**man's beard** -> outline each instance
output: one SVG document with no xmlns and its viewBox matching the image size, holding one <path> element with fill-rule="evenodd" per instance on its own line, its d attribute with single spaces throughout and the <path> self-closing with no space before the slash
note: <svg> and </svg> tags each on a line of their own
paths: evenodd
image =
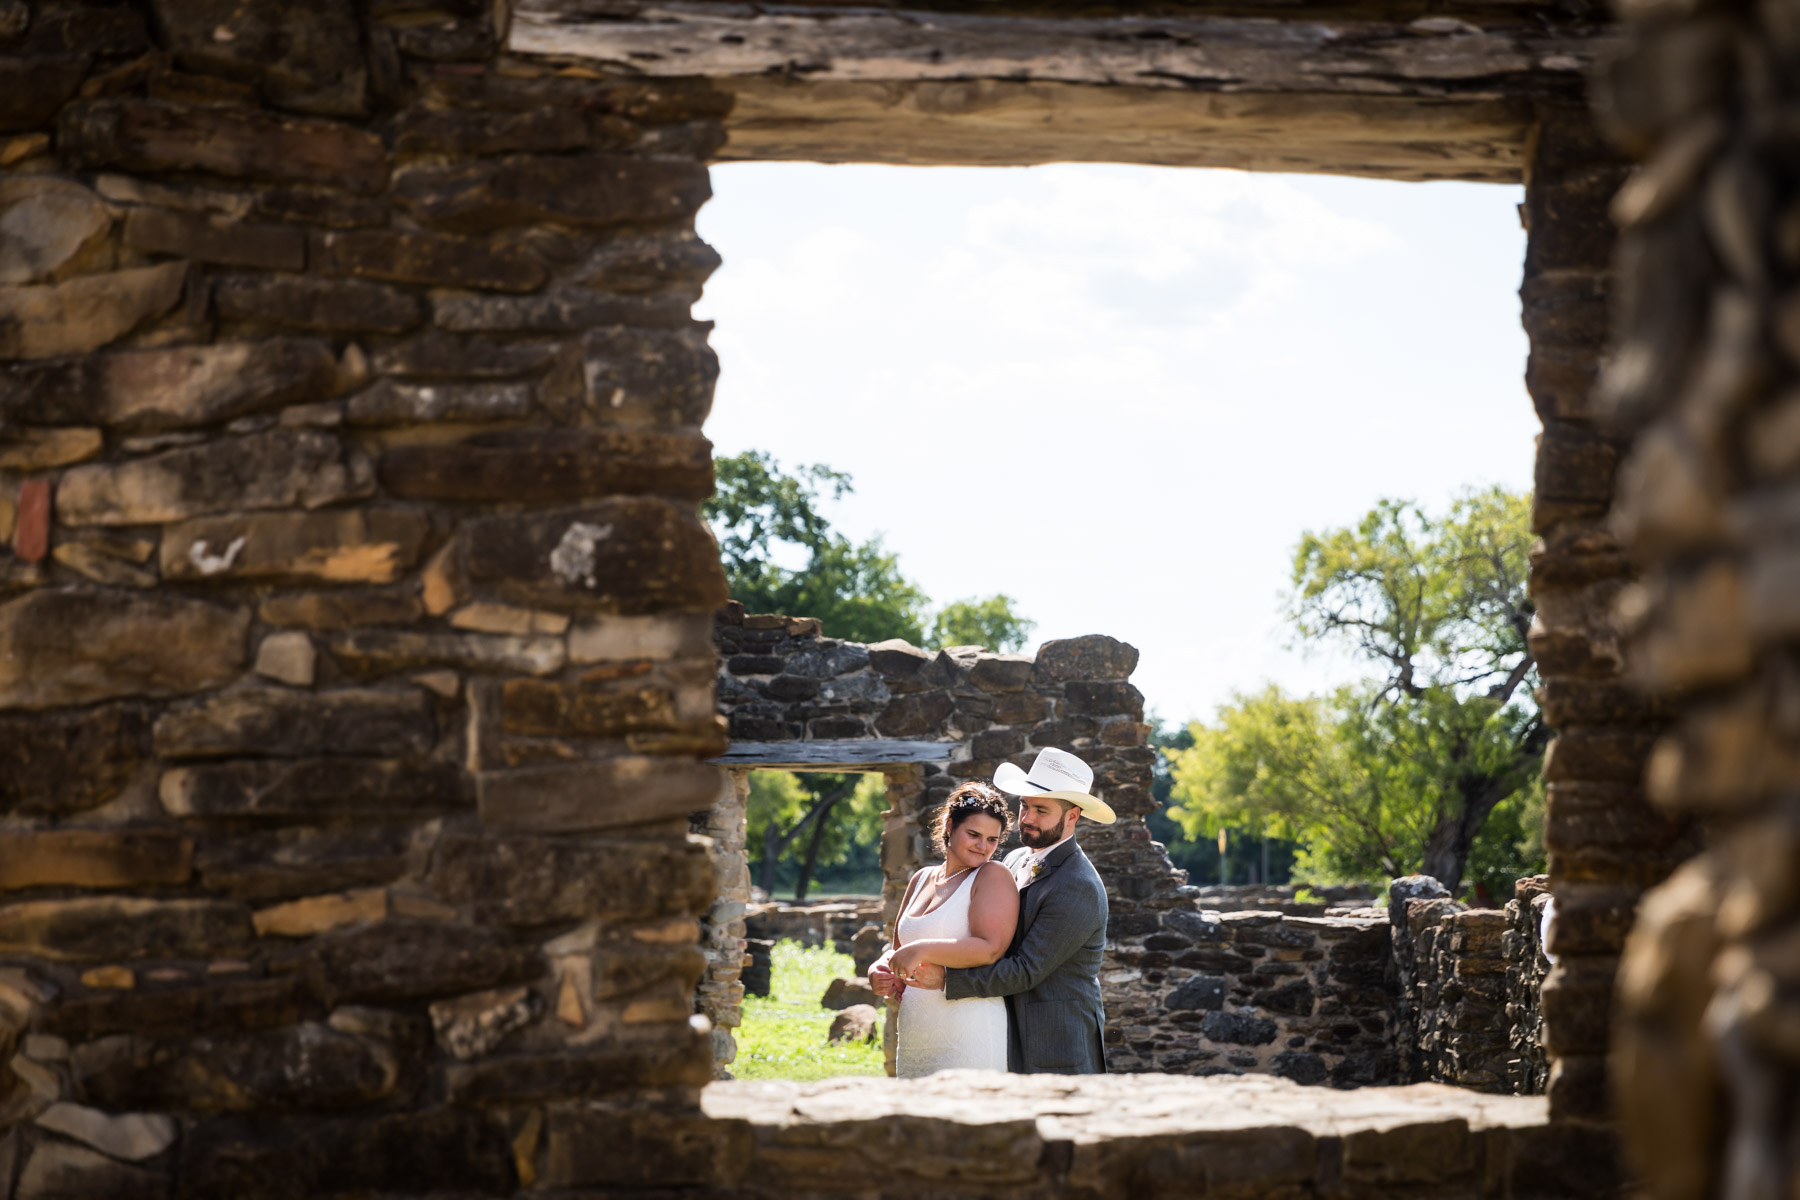
<svg viewBox="0 0 1800 1200">
<path fill-rule="evenodd" d="M 1062 839 L 1062 826 L 1060 825 L 1051 828 L 1034 832 L 1021 827 L 1019 832 L 1022 844 L 1033 850 L 1044 849 L 1054 845 Z"/>
</svg>

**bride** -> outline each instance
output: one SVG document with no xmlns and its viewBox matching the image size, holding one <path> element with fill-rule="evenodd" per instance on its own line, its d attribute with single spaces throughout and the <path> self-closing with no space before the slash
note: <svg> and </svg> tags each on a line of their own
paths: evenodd
<svg viewBox="0 0 1800 1200">
<path fill-rule="evenodd" d="M 893 944 L 883 960 L 902 981 L 927 962 L 946 967 L 977 967 L 995 962 L 1007 951 L 1019 918 L 1019 894 L 1012 874 L 993 858 L 1012 822 L 1004 796 L 987 783 L 969 782 L 955 788 L 940 811 L 933 836 L 945 862 L 919 870 L 908 884 Z M 1007 1006 L 1001 997 L 947 1000 L 942 990 L 908 986 L 899 993 L 897 1075 L 914 1078 L 952 1067 L 1007 1070 Z"/>
</svg>

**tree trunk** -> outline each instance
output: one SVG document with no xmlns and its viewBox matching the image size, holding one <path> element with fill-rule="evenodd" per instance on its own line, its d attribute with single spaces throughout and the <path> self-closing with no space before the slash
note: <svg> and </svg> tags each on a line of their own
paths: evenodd
<svg viewBox="0 0 1800 1200">
<path fill-rule="evenodd" d="M 804 900 L 809 887 L 824 834 L 830 809 L 841 795 L 841 791 L 834 793 L 820 803 L 818 816 L 815 821 L 805 857 L 796 883 L 795 896 L 796 903 Z"/>
<path fill-rule="evenodd" d="M 1426 844 L 1421 872 L 1438 879 L 1453 896 L 1458 894 L 1472 844 L 1494 807 L 1528 781 L 1530 765 L 1541 760 L 1549 735 L 1548 730 L 1540 721 L 1529 729 L 1518 747 L 1514 769 L 1505 773 L 1460 775 L 1457 780 L 1458 805 L 1454 811 L 1440 812 Z"/>
<path fill-rule="evenodd" d="M 769 897 L 773 898 L 777 863 L 784 842 L 780 832 L 772 822 L 765 828 L 763 840 L 763 852 L 759 885 Z"/>
<path fill-rule="evenodd" d="M 1265 885 L 1271 884 L 1271 879 L 1269 857 L 1269 840 L 1266 834 L 1261 837 L 1260 856 L 1260 882 Z"/>
</svg>

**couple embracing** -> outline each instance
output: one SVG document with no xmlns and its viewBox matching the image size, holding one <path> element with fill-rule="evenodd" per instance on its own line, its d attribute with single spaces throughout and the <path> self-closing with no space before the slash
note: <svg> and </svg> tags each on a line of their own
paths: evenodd
<svg viewBox="0 0 1800 1200">
<path fill-rule="evenodd" d="M 997 769 L 993 783 L 967 782 L 953 791 L 939 814 L 935 834 L 945 862 L 916 872 L 905 893 L 892 947 L 871 967 L 870 982 L 877 994 L 898 999 L 898 1075 L 911 1078 L 950 1068 L 976 1068 L 1028 1073 L 1097 1074 L 1105 1070 L 1103 1009 L 1098 977 L 1109 914 L 1104 885 L 1076 840 L 1076 825 L 1083 817 L 1110 825 L 1115 818 L 1111 808 L 1092 794 L 1093 770 L 1074 754 L 1047 747 L 1027 772 L 1008 762 Z M 1013 823 L 1003 792 L 1019 797 L 1018 829 L 1023 845 L 1000 863 L 992 858 Z"/>
</svg>

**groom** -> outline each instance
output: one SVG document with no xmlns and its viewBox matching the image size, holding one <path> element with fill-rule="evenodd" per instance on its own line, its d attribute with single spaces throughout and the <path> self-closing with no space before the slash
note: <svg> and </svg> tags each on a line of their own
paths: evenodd
<svg viewBox="0 0 1800 1200">
<path fill-rule="evenodd" d="M 1098 873 L 1076 842 L 1076 825 L 1083 816 L 1108 825 L 1116 819 L 1111 808 L 1092 794 L 1093 770 L 1077 756 L 1053 747 L 1041 750 L 1028 773 L 1004 762 L 994 776 L 995 787 L 1020 798 L 1019 829 L 1022 845 L 1004 860 L 1020 888 L 1020 918 L 1007 954 L 989 966 L 951 969 L 923 963 L 908 981 L 898 980 L 884 964 L 871 970 L 871 985 L 880 996 L 896 994 L 904 986 L 943 988 L 946 998 L 1005 997 L 1009 1018 L 1008 1070 L 1017 1073 L 1101 1074 L 1106 1068 L 1103 1040 L 1104 1013 L 1097 973 L 1102 960 L 1108 917 L 1107 897 Z"/>
</svg>

